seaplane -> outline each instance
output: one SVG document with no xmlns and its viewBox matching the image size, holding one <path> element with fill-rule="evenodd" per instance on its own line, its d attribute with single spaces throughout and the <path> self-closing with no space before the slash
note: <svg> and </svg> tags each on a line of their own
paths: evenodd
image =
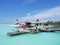
<svg viewBox="0 0 60 45">
<path fill-rule="evenodd" d="M 16 19 L 16 24 L 15 24 L 11 26 L 16 28 L 12 30 L 20 31 L 21 33 L 21 31 L 26 32 L 30 32 L 32 28 L 36 28 L 33 30 L 37 30 L 37 26 L 39 25 L 38 21 L 39 23 L 39 19 L 36 20 L 36 23 L 33 24 L 33 23 L 26 21 L 28 22 L 25 22 L 19 23 L 18 19 Z"/>
</svg>

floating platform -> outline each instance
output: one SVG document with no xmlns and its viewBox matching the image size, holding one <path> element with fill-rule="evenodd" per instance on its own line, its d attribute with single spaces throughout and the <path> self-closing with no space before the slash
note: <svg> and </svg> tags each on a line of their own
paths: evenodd
<svg viewBox="0 0 60 45">
<path fill-rule="evenodd" d="M 60 31 L 60 30 L 38 30 L 38 32 L 36 30 L 32 30 L 29 32 L 22 32 L 24 31 L 20 32 L 21 31 L 14 32 L 10 32 L 6 34 L 10 36 L 11 36 L 23 34 L 28 33 L 34 34 L 41 32 L 53 32 Z"/>
</svg>

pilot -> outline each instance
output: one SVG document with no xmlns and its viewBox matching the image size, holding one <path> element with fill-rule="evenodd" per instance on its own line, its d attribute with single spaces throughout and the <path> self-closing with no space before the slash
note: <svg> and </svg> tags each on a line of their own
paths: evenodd
<svg viewBox="0 0 60 45">
<path fill-rule="evenodd" d="M 16 24 L 14 25 L 18 25 L 19 23 L 18 19 L 16 19 Z"/>
</svg>

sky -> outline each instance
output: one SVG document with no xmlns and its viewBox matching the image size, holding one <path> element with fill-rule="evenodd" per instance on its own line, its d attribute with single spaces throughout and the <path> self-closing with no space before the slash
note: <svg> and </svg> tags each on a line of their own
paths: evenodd
<svg viewBox="0 0 60 45">
<path fill-rule="evenodd" d="M 20 22 L 28 21 L 33 22 L 37 19 L 40 19 L 40 22 L 43 22 L 48 20 L 55 21 L 60 21 L 60 0 L 0 0 L 0 24 L 4 24 L 15 23 L 15 19 L 18 18 L 19 19 L 19 23 Z"/>
</svg>

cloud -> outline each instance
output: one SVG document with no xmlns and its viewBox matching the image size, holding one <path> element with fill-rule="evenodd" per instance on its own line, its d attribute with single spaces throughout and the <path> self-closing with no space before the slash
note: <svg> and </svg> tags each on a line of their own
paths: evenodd
<svg viewBox="0 0 60 45">
<path fill-rule="evenodd" d="M 34 15 L 28 15 L 24 17 L 19 18 L 24 21 L 28 20 L 32 21 L 31 20 L 41 19 L 41 21 L 47 20 L 53 18 L 57 19 L 56 18 L 56 17 L 60 17 L 60 6 L 55 7 L 53 8 L 40 13 L 38 13 Z M 58 18 L 57 20 L 59 20 Z M 29 14 L 30 14 L 30 13 L 29 12 Z"/>
</svg>

